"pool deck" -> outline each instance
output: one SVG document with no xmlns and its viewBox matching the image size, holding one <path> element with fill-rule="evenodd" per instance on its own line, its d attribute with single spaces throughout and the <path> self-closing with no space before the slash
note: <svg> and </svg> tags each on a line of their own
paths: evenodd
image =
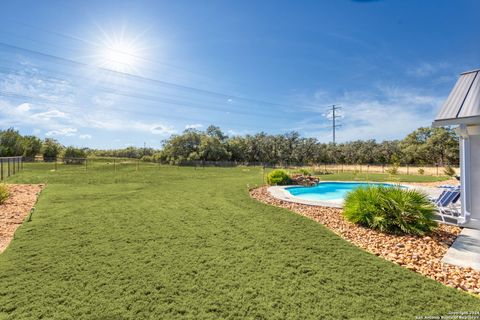
<svg viewBox="0 0 480 320">
<path fill-rule="evenodd" d="M 275 198 L 285 201 L 290 202 L 297 203 L 314 206 L 318 206 L 338 208 L 343 208 L 343 199 L 327 200 L 313 200 L 303 199 L 299 197 L 294 196 L 287 191 L 286 188 L 293 187 L 300 187 L 297 185 L 288 185 L 286 186 L 272 186 L 267 189 L 270 194 Z M 400 185 L 404 187 L 415 189 L 421 191 L 425 193 L 429 196 L 433 198 L 437 198 L 443 190 L 442 188 L 434 187 L 430 187 L 415 185 L 411 185 L 407 183 L 401 183 Z M 358 183 L 358 181 L 323 181 L 322 183 L 336 182 L 351 183 Z M 384 183 L 399 184 L 394 182 L 386 182 Z M 373 183 L 379 183 L 377 182 L 370 182 Z"/>
<path fill-rule="evenodd" d="M 453 244 L 448 250 L 442 261 L 446 263 L 462 267 L 470 267 L 473 269 L 480 271 L 480 230 L 472 229 L 468 228 L 464 228 Z"/>
</svg>

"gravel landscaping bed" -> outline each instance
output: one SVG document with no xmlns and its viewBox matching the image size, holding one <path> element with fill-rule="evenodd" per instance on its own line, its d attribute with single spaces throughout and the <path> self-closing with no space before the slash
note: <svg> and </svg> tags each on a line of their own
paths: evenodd
<svg viewBox="0 0 480 320">
<path fill-rule="evenodd" d="M 20 226 L 31 211 L 35 204 L 38 196 L 44 186 L 40 184 L 26 184 L 24 185 L 8 185 L 9 192 L 9 196 L 5 202 L 0 205 L 0 253 L 4 251 L 12 239 L 16 229 Z"/>
<path fill-rule="evenodd" d="M 462 268 L 444 263 L 441 260 L 462 229 L 455 226 L 440 224 L 436 231 L 425 237 L 387 234 L 359 226 L 345 220 L 341 213 L 343 209 L 322 207 L 288 202 L 276 199 L 269 194 L 265 186 L 250 190 L 250 196 L 264 203 L 275 206 L 285 208 L 314 220 L 324 225 L 343 238 L 352 243 L 376 255 L 429 277 L 446 285 L 480 295 L 480 272 L 469 268 Z"/>
</svg>

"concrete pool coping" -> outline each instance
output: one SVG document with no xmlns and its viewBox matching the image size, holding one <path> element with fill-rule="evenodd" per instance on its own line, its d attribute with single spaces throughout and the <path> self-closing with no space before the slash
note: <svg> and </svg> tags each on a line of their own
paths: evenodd
<svg viewBox="0 0 480 320">
<path fill-rule="evenodd" d="M 286 188 L 295 187 L 303 187 L 298 185 L 286 185 L 284 186 L 270 186 L 267 190 L 270 195 L 275 198 L 281 200 L 289 202 L 303 204 L 307 205 L 337 208 L 343 208 L 344 199 L 326 200 L 312 200 L 304 199 L 294 196 L 287 191 Z M 390 182 L 362 181 L 322 181 L 318 184 L 325 183 L 376 183 L 395 184 L 400 185 L 407 188 L 415 189 L 421 191 L 425 193 L 430 197 L 437 198 L 440 194 L 444 188 L 436 187 L 430 187 L 418 185 L 414 185 L 406 183 Z"/>
</svg>

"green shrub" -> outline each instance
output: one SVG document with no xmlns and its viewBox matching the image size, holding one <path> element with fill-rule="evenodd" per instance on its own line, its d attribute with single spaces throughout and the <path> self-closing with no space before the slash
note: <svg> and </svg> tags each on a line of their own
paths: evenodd
<svg viewBox="0 0 480 320">
<path fill-rule="evenodd" d="M 277 169 L 270 172 L 267 176 L 267 183 L 270 185 L 285 185 L 290 183 L 290 178 L 286 171 L 284 170 Z"/>
<path fill-rule="evenodd" d="M 4 184 L 0 184 L 0 204 L 3 204 L 8 197 L 9 196 L 9 192 L 7 187 Z"/>
<path fill-rule="evenodd" d="M 66 148 L 63 155 L 65 164 L 80 164 L 84 163 L 87 155 L 86 154 L 85 150 L 76 148 L 71 146 L 67 148 Z"/>
<path fill-rule="evenodd" d="M 444 169 L 444 171 L 443 169 L 445 175 L 450 176 L 451 176 L 451 177 L 456 175 L 456 172 L 454 168 L 449 165 L 447 165 Z"/>
<path fill-rule="evenodd" d="M 301 168 L 297 170 L 297 172 L 305 176 L 311 176 L 311 172 L 308 170 L 304 168 Z"/>
<path fill-rule="evenodd" d="M 423 168 L 419 168 L 417 172 L 418 172 L 419 175 L 424 175 L 425 174 L 425 170 Z"/>
<path fill-rule="evenodd" d="M 410 189 L 405 189 L 398 187 L 377 187 L 371 186 L 364 188 L 359 188 L 349 193 L 346 198 L 343 213 L 346 219 L 354 223 L 358 223 L 366 227 L 389 233 L 424 234 L 434 229 L 438 225 L 433 219 L 435 208 L 426 195 L 418 191 Z"/>
<path fill-rule="evenodd" d="M 385 171 L 390 174 L 393 175 L 397 175 L 399 172 L 399 164 L 395 163 L 393 163 L 390 168 L 386 169 Z"/>
</svg>

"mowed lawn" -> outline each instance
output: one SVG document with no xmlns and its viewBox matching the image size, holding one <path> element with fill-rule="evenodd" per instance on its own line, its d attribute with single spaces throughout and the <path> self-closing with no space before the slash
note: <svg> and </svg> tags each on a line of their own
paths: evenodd
<svg viewBox="0 0 480 320">
<path fill-rule="evenodd" d="M 0 257 L 0 319 L 345 319 L 411 319 L 423 315 L 444 315 L 451 311 L 480 311 L 480 300 L 465 293 L 452 289 L 365 252 L 343 240 L 318 223 L 286 210 L 265 205 L 249 198 L 247 187 L 263 182 L 261 168 L 210 168 L 202 169 L 167 167 L 144 164 L 135 172 L 135 165 L 122 165 L 115 174 L 112 165 L 100 164 L 90 166 L 86 173 L 83 166 L 61 166 L 57 172 L 50 171 L 52 164 L 26 165 L 24 171 L 8 180 L 17 183 L 49 183 L 40 198 L 32 219 L 19 228 L 12 243 Z"/>
</svg>

